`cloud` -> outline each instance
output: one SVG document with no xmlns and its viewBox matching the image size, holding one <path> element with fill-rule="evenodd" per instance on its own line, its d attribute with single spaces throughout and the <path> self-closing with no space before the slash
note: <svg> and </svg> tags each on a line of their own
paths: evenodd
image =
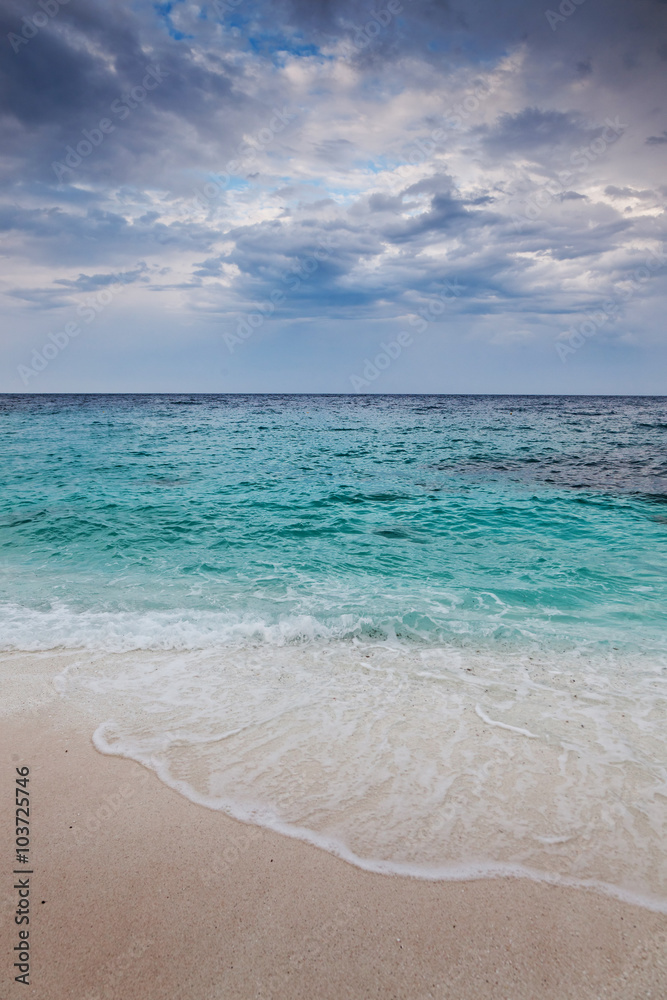
<svg viewBox="0 0 667 1000">
<path fill-rule="evenodd" d="M 613 185 L 608 185 L 605 189 L 605 194 L 613 198 L 625 198 L 645 199 L 654 197 L 654 192 L 647 190 L 638 190 L 626 186 L 621 188 Z"/>
<path fill-rule="evenodd" d="M 632 6 L 611 0 L 604 18 L 586 3 L 553 32 L 542 10 L 526 0 L 509 0 L 500 15 L 491 0 L 464 6 L 454 0 L 411 0 L 362 8 L 352 0 L 245 0 L 226 11 L 209 3 L 160 4 L 72 0 L 15 51 L 6 43 L 1 57 L 0 252 L 3 258 L 2 302 L 11 336 L 32 336 L 34 317 L 61 309 L 71 295 L 121 281 L 131 286 L 137 345 L 155 337 L 152 315 L 166 308 L 186 351 L 193 325 L 212 341 L 278 288 L 286 295 L 256 340 L 288 347 L 296 329 L 327 330 L 327 338 L 354 345 L 384 324 L 393 329 L 452 281 L 464 289 L 449 302 L 446 317 L 429 327 L 431 337 L 486 345 L 549 344 L 571 316 L 614 293 L 636 251 L 662 246 L 667 236 L 661 161 L 646 149 L 664 144 L 664 46 L 656 42 L 667 23 L 667 5 L 651 0 Z M 0 32 L 20 34 L 27 8 L 17 0 L 7 0 L 0 12 Z M 661 273 L 621 313 L 628 321 L 663 288 Z M 660 342 L 663 328 L 646 319 L 646 341 Z M 150 67 L 157 67 L 156 87 L 143 87 Z M 608 142 L 608 120 L 625 123 Z M 286 117 L 281 129 L 269 127 L 277 112 Z M 212 196 L 196 196 L 209 184 Z"/>
<path fill-rule="evenodd" d="M 141 262 L 131 271 L 92 275 L 80 274 L 75 280 L 65 279 L 55 279 L 55 283 L 76 291 L 93 291 L 115 284 L 131 284 L 141 280 L 149 280 L 146 276 L 149 269 L 145 262 Z"/>
<path fill-rule="evenodd" d="M 569 146 L 577 142 L 590 141 L 599 135 L 602 130 L 588 127 L 584 123 L 581 115 L 573 111 L 564 112 L 552 110 L 545 110 L 535 107 L 527 107 L 516 113 L 502 113 L 493 127 L 484 130 L 484 145 L 492 154 L 526 155 L 565 144 Z"/>
</svg>

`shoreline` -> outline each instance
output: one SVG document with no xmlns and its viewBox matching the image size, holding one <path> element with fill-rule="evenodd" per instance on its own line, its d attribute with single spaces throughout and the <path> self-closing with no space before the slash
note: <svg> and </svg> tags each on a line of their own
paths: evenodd
<svg viewBox="0 0 667 1000">
<path fill-rule="evenodd" d="M 23 670 L 7 678 L 7 661 L 19 668 L 19 658 L 8 657 L 3 670 L 7 710 L 2 727 L 3 801 L 10 801 L 15 766 L 31 767 L 31 862 L 33 889 L 30 987 L 10 982 L 7 996 L 29 995 L 44 1000 L 170 1000 L 182 996 L 192 1000 L 282 1000 L 392 997 L 402 1000 L 628 1000 L 667 994 L 667 916 L 590 890 L 551 885 L 521 878 L 433 881 L 367 872 L 303 841 L 231 819 L 224 814 L 191 803 L 137 763 L 95 751 L 88 721 L 58 697 L 27 709 L 26 689 L 32 673 L 35 696 L 49 656 L 25 657 Z M 9 956 L 14 945 L 12 876 L 6 876 L 1 898 L 3 951 Z M 13 846 L 13 813 L 2 810 L 2 842 Z"/>
<path fill-rule="evenodd" d="M 526 865 L 483 862 L 430 868 L 388 861 L 367 859 L 354 854 L 344 842 L 321 836 L 306 828 L 297 827 L 274 821 L 257 823 L 249 816 L 242 815 L 234 803 L 220 800 L 214 807 L 207 798 L 198 796 L 180 782 L 172 780 L 166 771 L 159 773 L 148 767 L 147 771 L 168 788 L 197 807 L 216 812 L 237 823 L 292 839 L 329 854 L 359 870 L 381 876 L 427 882 L 459 883 L 503 879 L 518 879 L 558 887 L 592 892 L 641 909 L 667 916 L 667 900 L 624 889 L 613 884 L 589 879 L 579 879 L 527 867 Z M 97 736 L 102 724 L 91 736 L 94 748 L 103 756 L 109 756 L 145 767 L 138 760 L 107 749 L 100 749 L 99 743 L 106 743 Z"/>
</svg>

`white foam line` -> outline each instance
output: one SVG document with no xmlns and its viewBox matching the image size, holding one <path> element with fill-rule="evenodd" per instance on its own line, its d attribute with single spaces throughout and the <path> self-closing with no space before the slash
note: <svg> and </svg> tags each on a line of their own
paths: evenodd
<svg viewBox="0 0 667 1000">
<path fill-rule="evenodd" d="M 494 878 L 525 878 L 535 882 L 567 887 L 592 890 L 633 905 L 667 915 L 667 899 L 634 892 L 604 881 L 566 876 L 535 869 L 518 863 L 507 863 L 482 860 L 456 864 L 430 866 L 362 857 L 354 853 L 343 841 L 317 833 L 307 828 L 289 824 L 277 818 L 272 810 L 242 806 L 228 799 L 203 796 L 184 781 L 172 777 L 167 765 L 141 755 L 134 755 L 114 749 L 106 749 L 101 725 L 94 734 L 93 741 L 99 752 L 132 760 L 151 769 L 161 781 L 197 805 L 224 813 L 238 821 L 272 830 L 285 836 L 303 841 L 334 855 L 358 868 L 379 874 L 408 877 L 428 881 L 465 881 Z"/>
<path fill-rule="evenodd" d="M 525 729 L 501 722 L 493 720 L 484 713 L 478 703 L 475 707 L 476 713 L 486 724 L 523 735 L 529 738 L 539 738 L 538 736 Z"/>
</svg>

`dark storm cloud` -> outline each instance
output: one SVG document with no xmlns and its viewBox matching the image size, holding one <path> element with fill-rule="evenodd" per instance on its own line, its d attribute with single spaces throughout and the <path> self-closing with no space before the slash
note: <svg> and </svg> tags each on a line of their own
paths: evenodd
<svg viewBox="0 0 667 1000">
<path fill-rule="evenodd" d="M 603 132 L 603 128 L 592 128 L 584 123 L 582 116 L 574 112 L 547 111 L 534 107 L 528 107 L 515 114 L 504 113 L 500 115 L 494 127 L 487 130 L 482 130 L 484 146 L 494 155 L 541 154 L 545 149 L 565 145 L 569 146 L 586 141 L 590 142 Z"/>
<path fill-rule="evenodd" d="M 34 238 L 42 261 L 79 261 L 85 259 L 99 259 L 138 250 L 151 251 L 172 247 L 205 250 L 218 236 L 214 231 L 196 223 L 175 221 L 168 224 L 158 221 L 149 214 L 130 223 L 121 213 L 92 209 L 78 215 L 58 209 L 23 209 L 17 206 L 0 208 L 0 231 L 13 232 L 19 241 Z"/>
<path fill-rule="evenodd" d="M 537 4 L 524 0 L 505 0 L 501 7 L 493 0 L 479 0 L 474 5 L 461 0 L 401 0 L 401 10 L 373 39 L 373 43 L 355 47 L 354 41 L 374 10 L 381 11 L 388 5 L 382 0 L 375 5 L 361 6 L 354 0 L 284 0 L 271 5 L 275 20 L 301 34 L 306 41 L 322 45 L 333 38 L 347 38 L 352 44 L 352 58 L 361 63 L 377 64 L 382 58 L 390 61 L 407 54 L 417 53 L 420 59 L 438 66 L 441 70 L 471 62 L 490 65 L 515 45 L 525 43 L 535 64 L 537 89 L 541 78 L 548 87 L 555 75 L 563 78 L 590 75 L 595 56 L 600 55 L 598 72 L 617 76 L 618 69 L 611 70 L 609 55 L 620 57 L 627 72 L 645 74 L 650 66 L 650 56 L 665 59 L 665 42 L 655 44 L 667 28 L 667 5 L 661 0 L 640 0 L 630 6 L 625 0 L 608 0 L 603 7 L 591 1 L 570 7 L 570 15 L 559 14 L 560 2 Z M 243 5 L 256 10 L 263 5 L 246 0 Z"/>
<path fill-rule="evenodd" d="M 116 131 L 106 139 L 103 155 L 91 155 L 82 166 L 87 176 L 104 183 L 142 176 L 141 161 L 154 168 L 159 159 L 193 164 L 212 151 L 203 146 L 232 148 L 250 119 L 261 125 L 261 104 L 249 94 L 235 54 L 244 45 L 227 33 L 222 49 L 214 43 L 215 11 L 207 5 L 207 20 L 196 19 L 198 34 L 175 40 L 149 5 L 132 8 L 120 3 L 100 4 L 72 0 L 41 30 L 14 54 L 9 44 L 2 49 L 1 82 L 5 120 L 5 148 L 13 160 L 4 169 L 21 168 L 45 181 L 54 180 L 50 163 L 64 158 L 66 146 L 81 140 L 82 129 L 92 130 L 104 115 L 112 120 Z M 504 6 L 501 31 L 491 2 L 463 8 L 436 0 L 404 1 L 398 14 L 372 38 L 372 59 L 389 62 L 414 52 L 443 71 L 450 64 L 494 62 L 511 45 L 527 39 L 529 56 L 538 58 L 543 49 L 558 46 L 562 58 L 553 64 L 558 72 L 563 60 L 562 41 L 530 4 L 516 0 Z M 264 33 L 274 44 L 294 48 L 294 33 L 313 45 L 354 35 L 366 12 L 353 2 L 260 4 L 247 0 L 235 11 L 251 23 L 258 62 L 268 61 L 257 44 Z M 505 115 L 486 139 L 495 152 L 514 148 L 531 149 L 573 138 L 584 128 L 574 113 L 528 108 L 516 115 Z M 592 19 L 582 6 L 568 28 L 568 50 L 595 43 L 600 47 L 614 31 L 614 2 L 601 18 Z M 136 111 L 119 121 L 109 109 L 130 90 L 140 86 L 148 65 L 159 65 L 166 76 Z M 627 16 L 618 20 L 615 44 L 641 48 L 653 41 L 640 31 L 655 3 L 639 2 L 627 30 Z M 0 30 L 5 38 L 20 28 L 26 6 L 10 0 L 0 14 Z M 317 147 L 324 159 L 344 158 L 346 139 L 327 139 Z M 353 59 L 368 59 L 371 53 L 352 48 Z"/>
<path fill-rule="evenodd" d="M 235 86 L 236 72 L 228 61 L 218 57 L 204 65 L 189 44 L 177 44 L 165 36 L 149 7 L 138 11 L 120 3 L 100 4 L 71 0 L 49 23 L 15 53 L 9 44 L 3 46 L 0 67 L 0 83 L 5 134 L 5 176 L 11 180 L 12 165 L 45 182 L 80 180 L 73 176 L 53 177 L 52 161 L 64 161 L 68 144 L 75 147 L 83 139 L 82 130 L 95 130 L 103 117 L 112 122 L 113 134 L 105 135 L 104 146 L 85 159 L 82 169 L 84 175 L 102 183 L 118 182 L 128 178 L 148 179 L 141 169 L 141 161 L 154 164 L 167 155 L 173 160 L 189 159 L 197 163 L 197 151 L 186 142 L 177 142 L 178 131 L 187 129 L 193 140 L 231 146 L 240 128 L 240 116 L 259 115 L 261 109 Z M 4 39 L 21 26 L 26 7 L 10 0 L 0 14 L 0 30 Z M 224 132 L 220 127 L 221 113 L 227 112 Z"/>
</svg>

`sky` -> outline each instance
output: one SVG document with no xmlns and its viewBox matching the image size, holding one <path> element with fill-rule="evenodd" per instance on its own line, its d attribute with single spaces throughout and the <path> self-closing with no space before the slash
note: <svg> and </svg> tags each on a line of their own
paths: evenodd
<svg viewBox="0 0 667 1000">
<path fill-rule="evenodd" d="M 158 3 L 75 0 L 4 0 L 0 9 L 0 392 L 667 393 L 667 2 L 663 0 L 530 0 L 379 0 L 374 4 L 334 0 L 209 0 Z"/>
</svg>

